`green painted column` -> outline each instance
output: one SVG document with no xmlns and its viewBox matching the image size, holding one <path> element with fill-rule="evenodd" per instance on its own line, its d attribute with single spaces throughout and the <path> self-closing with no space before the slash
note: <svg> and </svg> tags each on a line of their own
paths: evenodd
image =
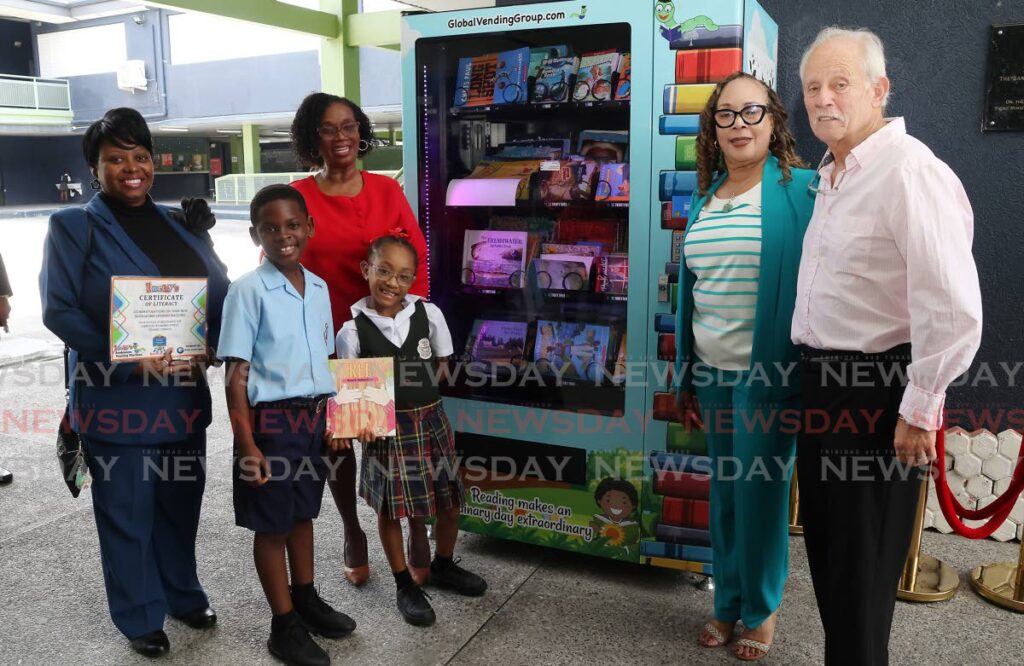
<svg viewBox="0 0 1024 666">
<path fill-rule="evenodd" d="M 255 174 L 260 173 L 260 155 L 259 132 L 259 126 L 251 123 L 244 123 L 242 126 L 242 149 L 243 173 L 248 174 Z"/>
<path fill-rule="evenodd" d="M 345 31 L 341 29 L 341 35 L 334 39 L 322 39 L 320 48 L 321 86 L 322 91 L 346 97 L 358 104 L 360 103 L 359 57 L 359 47 L 347 46 L 344 37 Z M 358 14 L 358 0 L 320 0 L 320 11 L 338 15 L 340 24 L 344 26 L 347 17 Z"/>
</svg>

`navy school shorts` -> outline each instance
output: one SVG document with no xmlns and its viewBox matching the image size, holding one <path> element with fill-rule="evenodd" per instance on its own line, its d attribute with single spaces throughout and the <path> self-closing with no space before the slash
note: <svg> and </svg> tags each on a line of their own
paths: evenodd
<svg viewBox="0 0 1024 666">
<path fill-rule="evenodd" d="M 326 400 L 322 398 L 305 398 L 262 403 L 253 408 L 255 443 L 270 464 L 271 479 L 262 486 L 254 487 L 245 480 L 255 476 L 256 462 L 235 459 L 233 465 L 233 499 L 236 525 L 258 532 L 287 535 L 297 522 L 316 518 L 319 514 L 325 485 L 329 472 L 323 440 L 326 426 Z"/>
</svg>

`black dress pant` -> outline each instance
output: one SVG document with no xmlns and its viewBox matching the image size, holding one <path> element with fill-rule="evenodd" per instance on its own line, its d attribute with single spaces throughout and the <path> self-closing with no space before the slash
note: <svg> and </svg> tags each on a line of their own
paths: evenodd
<svg viewBox="0 0 1024 666">
<path fill-rule="evenodd" d="M 826 637 L 825 665 L 873 666 L 888 664 L 888 644 L 898 584 L 908 551 L 915 512 L 924 470 L 899 463 L 892 445 L 910 352 L 908 344 L 880 354 L 804 350 L 802 368 L 803 429 L 798 439 L 798 478 L 805 545 L 819 611 Z"/>
</svg>

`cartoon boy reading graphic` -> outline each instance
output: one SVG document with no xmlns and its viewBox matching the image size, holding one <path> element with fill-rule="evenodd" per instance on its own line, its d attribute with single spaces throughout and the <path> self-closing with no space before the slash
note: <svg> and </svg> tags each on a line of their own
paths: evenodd
<svg viewBox="0 0 1024 666">
<path fill-rule="evenodd" d="M 627 554 L 631 547 L 638 543 L 640 538 L 640 525 L 631 519 L 638 504 L 638 496 L 635 486 L 627 481 L 608 477 L 599 483 L 594 496 L 601 513 L 596 513 L 590 523 L 595 541 L 602 537 L 610 547 L 622 547 Z"/>
</svg>

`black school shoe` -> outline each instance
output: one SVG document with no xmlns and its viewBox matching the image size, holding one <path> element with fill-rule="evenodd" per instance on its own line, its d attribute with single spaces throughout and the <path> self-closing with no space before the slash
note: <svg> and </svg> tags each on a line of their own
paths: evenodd
<svg viewBox="0 0 1024 666">
<path fill-rule="evenodd" d="M 436 620 L 436 615 L 428 600 L 425 592 L 418 586 L 414 584 L 409 584 L 397 590 L 396 605 L 405 622 L 417 626 L 431 626 Z"/>
<path fill-rule="evenodd" d="M 170 648 L 169 640 L 166 634 L 163 630 L 156 630 L 130 640 L 130 645 L 134 651 L 144 656 L 151 658 L 159 657 L 169 652 Z"/>
<path fill-rule="evenodd" d="M 487 583 L 479 576 L 458 566 L 462 558 L 457 558 L 445 567 L 439 569 L 435 564 L 431 565 L 429 580 L 430 584 L 443 588 L 449 589 L 461 595 L 468 596 L 481 596 L 487 591 Z"/>
<path fill-rule="evenodd" d="M 181 615 L 173 616 L 177 619 L 183 622 L 193 629 L 208 629 L 213 627 L 217 621 L 217 614 L 209 607 L 202 607 Z"/>
<path fill-rule="evenodd" d="M 312 639 L 308 631 L 298 616 L 293 615 L 280 628 L 272 629 L 268 644 L 270 653 L 290 666 L 329 666 L 331 662 L 329 655 Z"/>
<path fill-rule="evenodd" d="M 291 595 L 294 608 L 310 632 L 328 638 L 340 638 L 352 633 L 356 627 L 356 622 L 346 615 L 334 609 L 321 598 L 313 585 L 293 587 Z"/>
</svg>

